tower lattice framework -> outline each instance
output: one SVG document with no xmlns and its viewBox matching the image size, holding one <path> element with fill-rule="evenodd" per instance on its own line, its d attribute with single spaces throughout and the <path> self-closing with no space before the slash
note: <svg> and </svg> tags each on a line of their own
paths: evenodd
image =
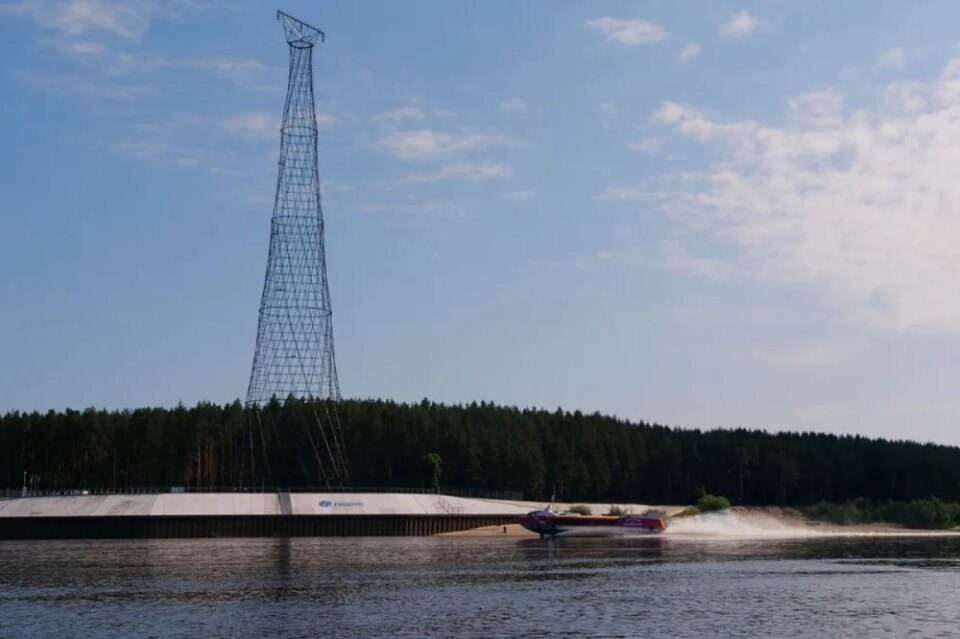
<svg viewBox="0 0 960 639">
<path fill-rule="evenodd" d="M 335 360 L 331 306 L 325 257 L 324 230 L 317 156 L 318 133 L 313 88 L 312 57 L 314 46 L 325 39 L 323 31 L 278 11 L 289 48 L 289 75 L 282 125 L 278 179 L 272 216 L 269 253 L 260 307 L 256 344 L 246 401 L 265 448 L 263 419 L 271 419 L 266 407 L 274 397 L 282 402 L 291 396 L 310 401 L 314 418 L 308 433 L 310 444 L 319 467 L 320 479 L 329 486 L 342 483 L 348 476 L 344 455 L 342 431 L 338 405 L 341 398 Z M 254 461 L 253 422 L 250 435 L 251 465 Z M 255 482 L 256 469 L 251 467 Z"/>
</svg>

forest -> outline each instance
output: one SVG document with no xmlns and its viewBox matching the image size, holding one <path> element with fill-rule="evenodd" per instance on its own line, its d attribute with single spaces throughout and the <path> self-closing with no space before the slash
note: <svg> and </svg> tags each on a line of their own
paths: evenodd
<svg viewBox="0 0 960 639">
<path fill-rule="evenodd" d="M 807 505 L 864 499 L 879 503 L 937 497 L 950 502 L 960 501 L 960 447 L 807 432 L 769 432 L 743 429 L 698 430 L 668 427 L 595 414 L 500 406 L 485 402 L 449 406 L 424 400 L 413 405 L 380 400 L 344 400 L 340 404 L 352 488 L 410 488 L 438 486 L 447 490 L 514 491 L 531 500 L 665 503 L 688 503 L 697 490 L 727 496 L 736 505 Z M 17 490 L 26 481 L 37 489 L 151 488 L 181 486 L 188 490 L 322 486 L 308 438 L 316 405 L 292 399 L 262 408 L 262 428 L 255 435 L 247 426 L 255 421 L 239 401 L 224 405 L 201 403 L 192 407 L 6 413 L 0 419 L 0 487 Z M 250 476 L 251 449 L 258 474 Z"/>
</svg>

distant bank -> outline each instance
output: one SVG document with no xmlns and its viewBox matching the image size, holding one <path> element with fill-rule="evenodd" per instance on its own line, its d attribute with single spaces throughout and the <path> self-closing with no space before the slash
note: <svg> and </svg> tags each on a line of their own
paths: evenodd
<svg viewBox="0 0 960 639">
<path fill-rule="evenodd" d="M 440 494 L 336 493 L 169 493 L 149 495 L 84 495 L 17 498 L 0 500 L 0 539 L 63 539 L 244 537 L 415 536 L 443 535 L 456 536 L 536 537 L 517 523 L 519 517 L 543 503 L 466 498 Z M 556 510 L 602 514 L 609 511 L 642 512 L 653 507 L 671 516 L 665 535 L 671 538 L 800 538 L 842 535 L 883 535 L 960 534 L 955 527 L 959 522 L 911 527 L 883 521 L 833 523 L 810 518 L 798 509 L 771 507 L 736 507 L 716 512 L 697 514 L 691 507 L 636 504 L 586 504 L 552 504 Z"/>
<path fill-rule="evenodd" d="M 476 491 L 521 493 L 526 500 L 606 503 L 641 502 L 659 504 L 691 503 L 696 488 L 728 497 L 734 505 L 845 503 L 862 498 L 874 504 L 907 503 L 936 496 L 946 502 L 960 502 L 960 447 L 813 433 L 771 433 L 743 429 L 702 431 L 673 428 L 593 414 L 499 406 L 487 403 L 446 405 L 425 401 L 409 405 L 379 400 L 346 400 L 341 403 L 352 485 L 387 488 L 440 486 L 451 492 Z M 318 478 L 304 471 L 313 446 L 304 429 L 311 407 L 295 400 L 272 405 L 271 429 L 252 441 L 245 426 L 248 416 L 240 402 L 117 411 L 93 410 L 34 413 L 10 412 L 0 418 L 0 489 L 73 489 L 87 487 L 130 490 L 160 486 L 182 486 L 193 491 L 245 485 L 320 488 Z M 251 454 L 258 474 L 251 483 Z"/>
</svg>

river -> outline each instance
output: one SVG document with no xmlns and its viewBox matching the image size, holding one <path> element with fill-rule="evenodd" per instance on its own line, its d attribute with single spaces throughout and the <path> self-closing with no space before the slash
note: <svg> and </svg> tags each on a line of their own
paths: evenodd
<svg viewBox="0 0 960 639">
<path fill-rule="evenodd" d="M 854 536 L 831 537 L 668 535 L 662 537 L 540 540 L 503 537 L 339 538 L 72 541 L 0 542 L 0 638 L 129 637 L 339 637 L 715 637 L 958 636 L 960 626 L 960 537 Z"/>
</svg>

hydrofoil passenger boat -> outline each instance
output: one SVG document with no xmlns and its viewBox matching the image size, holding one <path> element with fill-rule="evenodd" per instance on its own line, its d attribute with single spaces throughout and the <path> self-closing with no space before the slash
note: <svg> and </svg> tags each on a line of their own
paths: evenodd
<svg viewBox="0 0 960 639">
<path fill-rule="evenodd" d="M 555 513 L 549 506 L 543 509 L 532 511 L 520 518 L 521 525 L 528 530 L 537 533 L 542 537 L 547 536 L 606 536 L 632 534 L 659 534 L 666 528 L 666 514 L 661 511 L 647 511 L 637 514 L 595 516 L 572 513 Z"/>
</svg>

